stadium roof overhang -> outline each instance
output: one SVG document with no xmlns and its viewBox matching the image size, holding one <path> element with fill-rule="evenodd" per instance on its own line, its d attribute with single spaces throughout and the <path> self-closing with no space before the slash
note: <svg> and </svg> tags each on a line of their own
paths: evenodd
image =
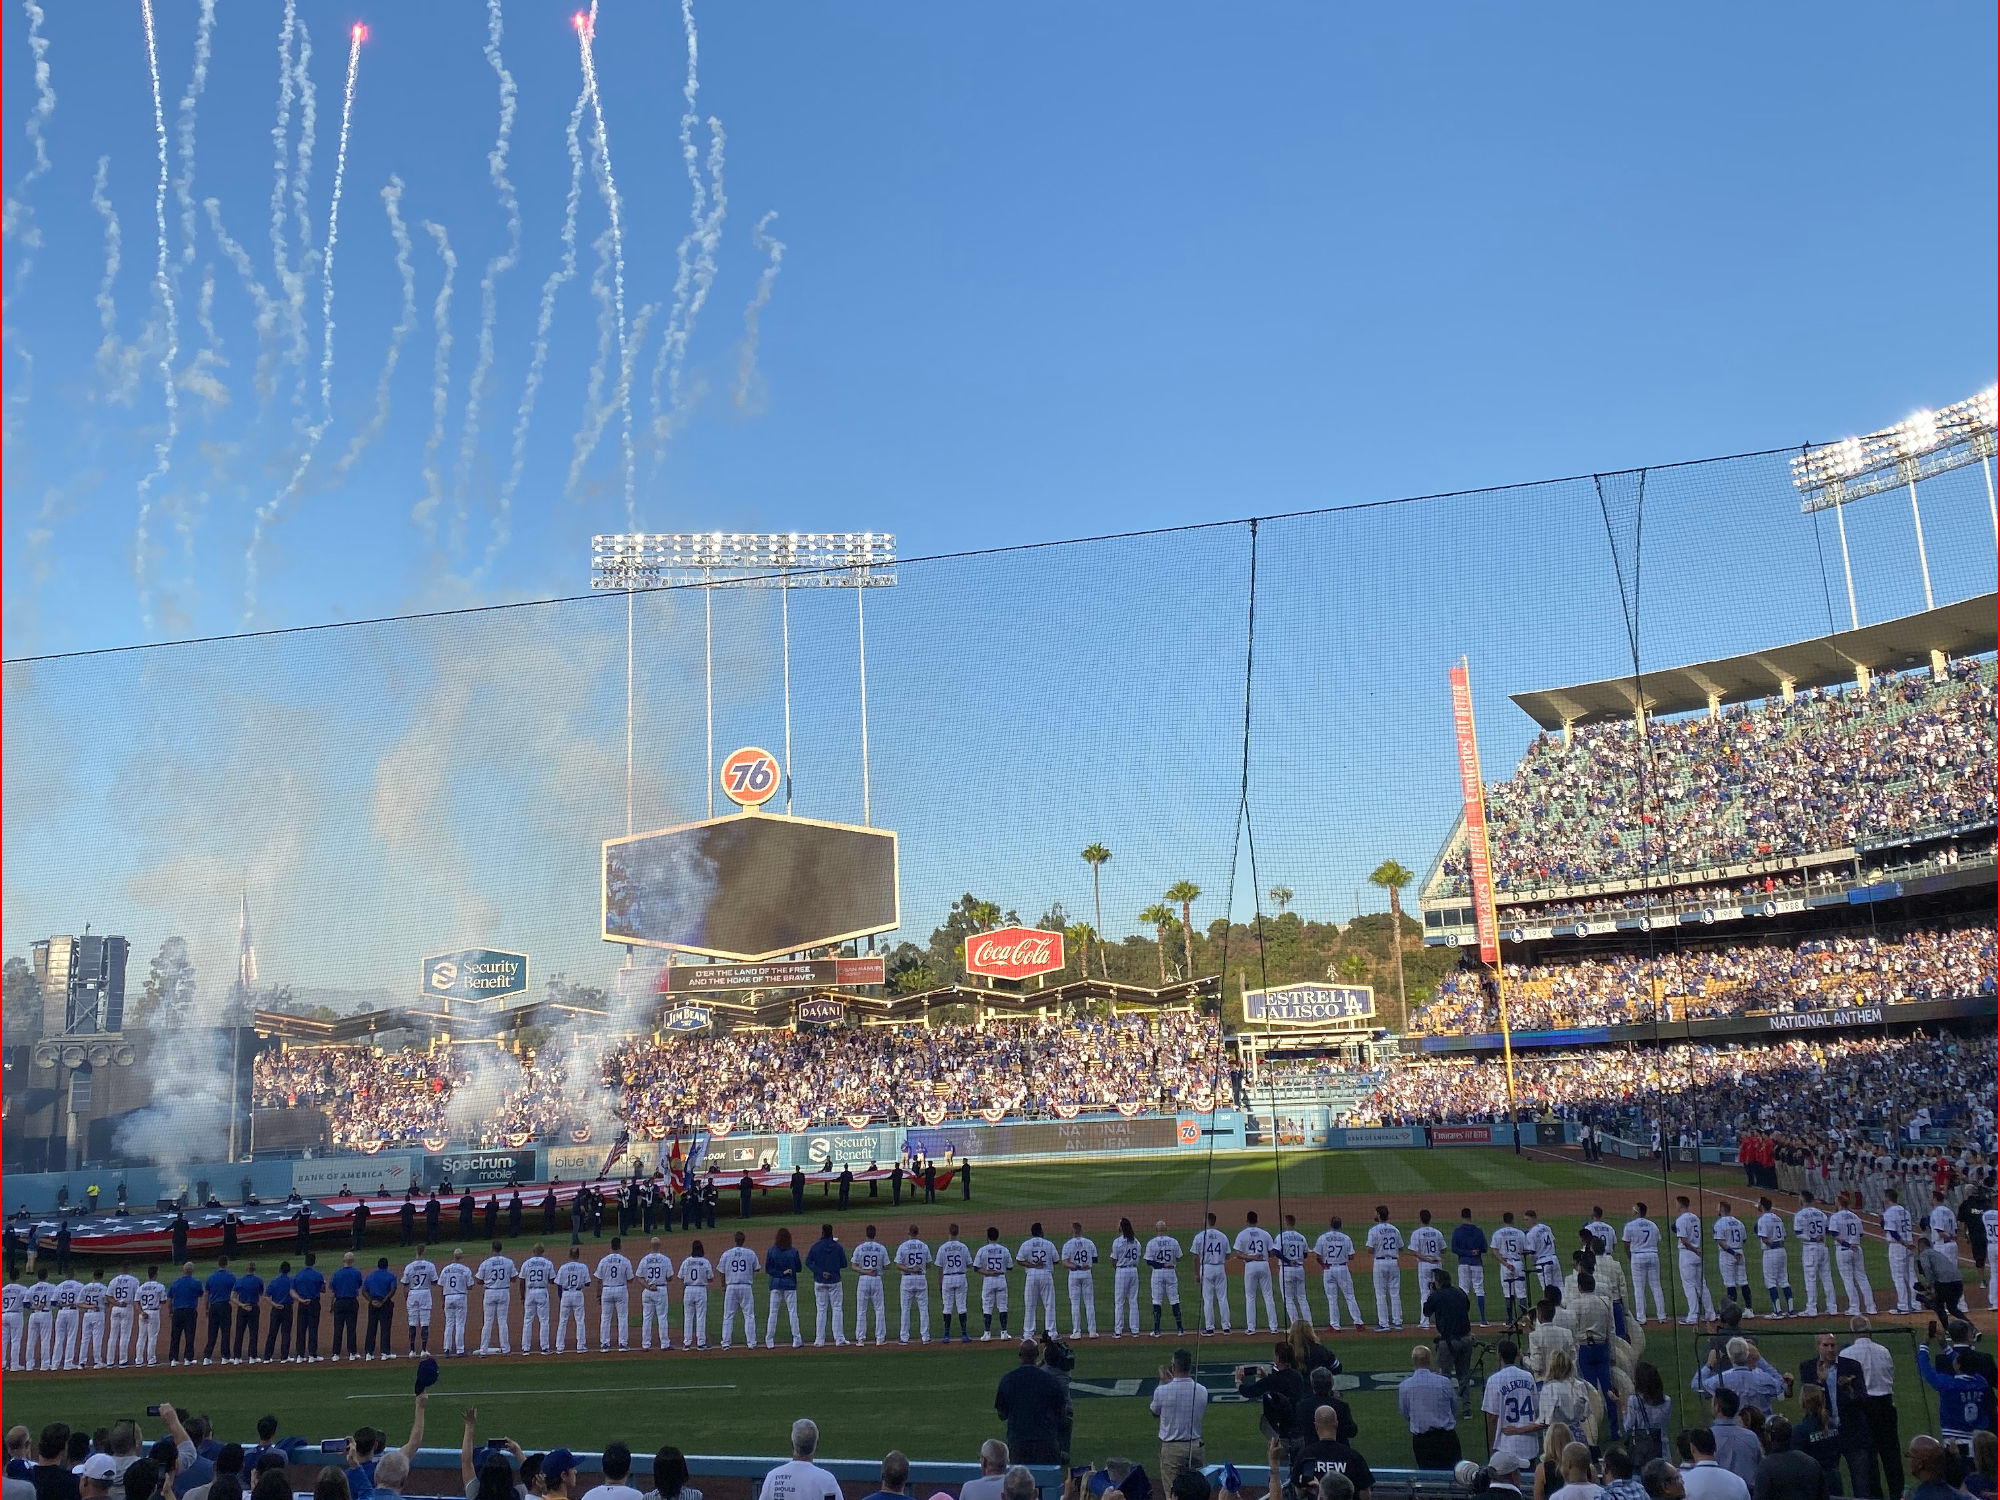
<svg viewBox="0 0 2000 1500">
<path fill-rule="evenodd" d="M 408 1030 L 429 1031 L 450 1023 L 439 1013 L 400 1009 L 379 1009 L 329 1021 L 270 1011 L 256 1011 L 253 1017 L 253 1027 L 258 1035 L 295 1043 L 330 1044 L 364 1039 L 380 1033 Z"/>
<path fill-rule="evenodd" d="M 1592 683 L 1513 694 L 1513 702 L 1545 729 L 1631 717 L 1642 704 L 1649 715 L 1668 715 L 1766 698 L 1787 689 L 1806 689 L 1854 681 L 1861 669 L 1883 674 L 1928 664 L 1933 652 L 1956 658 L 1995 652 L 2000 595 L 1989 593 L 1914 615 L 1734 657 L 1645 673 L 1638 683 L 1629 675 Z"/>
</svg>

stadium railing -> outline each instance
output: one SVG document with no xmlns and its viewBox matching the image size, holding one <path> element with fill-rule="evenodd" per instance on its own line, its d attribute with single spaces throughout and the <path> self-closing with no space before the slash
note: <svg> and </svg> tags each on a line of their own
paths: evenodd
<svg viewBox="0 0 2000 1500">
<path fill-rule="evenodd" d="M 685 1455 L 690 1478 L 707 1500 L 753 1500 L 766 1474 L 789 1460 L 789 1456 L 689 1454 Z M 457 1448 L 423 1447 L 413 1461 L 406 1495 L 464 1495 L 460 1474 L 460 1452 Z M 926 1495 L 946 1486 L 954 1490 L 980 1475 L 979 1463 L 911 1459 L 910 1486 L 912 1495 Z M 880 1460 L 817 1458 L 813 1461 L 836 1476 L 850 1500 L 880 1489 Z M 1029 1465 L 1045 1500 L 1060 1500 L 1065 1475 L 1058 1465 Z M 642 1490 L 651 1486 L 652 1452 L 633 1452 L 630 1482 Z M 579 1472 L 594 1484 L 602 1473 L 601 1452 L 576 1452 Z M 318 1467 L 309 1463 L 291 1466 L 295 1485 L 302 1474 L 308 1478 L 303 1491 L 310 1496 L 310 1477 Z M 638 1417 L 634 1425 L 640 1433 L 661 1419 Z"/>
</svg>

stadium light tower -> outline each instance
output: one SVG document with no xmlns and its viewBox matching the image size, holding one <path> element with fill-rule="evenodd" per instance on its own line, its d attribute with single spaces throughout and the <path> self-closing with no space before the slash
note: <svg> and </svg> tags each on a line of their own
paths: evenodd
<svg viewBox="0 0 2000 1500">
<path fill-rule="evenodd" d="M 1996 387 L 1990 387 L 1972 397 L 1936 411 L 1921 411 L 1895 426 L 1805 451 L 1791 461 L 1793 483 L 1802 495 L 1803 514 L 1831 508 L 1837 517 L 1852 627 L 1859 628 L 1844 522 L 1846 504 L 1899 488 L 1908 489 L 1927 610 L 1934 606 L 1916 482 L 1979 462 L 1984 472 L 1996 542 L 2000 542 L 2000 505 L 1996 505 L 1993 462 L 2000 439 L 1996 434 Z"/>
<path fill-rule="evenodd" d="M 716 781 L 714 745 L 712 591 L 718 588 L 774 589 L 780 593 L 783 652 L 784 754 L 786 812 L 792 809 L 792 748 L 789 655 L 789 591 L 802 587 L 854 588 L 857 600 L 863 825 L 871 824 L 867 711 L 865 591 L 895 585 L 896 538 L 887 532 L 798 532 L 753 534 L 713 531 L 700 533 L 600 534 L 592 540 L 592 588 L 627 593 L 627 834 L 632 833 L 633 730 L 632 595 L 643 589 L 701 588 L 704 602 L 708 815 L 713 818 Z"/>
</svg>

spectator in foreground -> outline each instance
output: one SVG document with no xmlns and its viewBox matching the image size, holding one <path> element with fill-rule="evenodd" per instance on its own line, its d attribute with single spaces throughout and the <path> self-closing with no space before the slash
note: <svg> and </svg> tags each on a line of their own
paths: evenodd
<svg viewBox="0 0 2000 1500">
<path fill-rule="evenodd" d="M 1019 1364 L 1000 1379 L 994 1402 L 995 1410 L 1005 1423 L 1008 1448 L 1017 1464 L 1046 1464 L 1062 1462 L 1061 1430 L 1069 1409 L 1065 1388 L 1057 1375 L 1040 1363 L 1041 1347 L 1033 1338 L 1024 1338 L 1017 1349 Z"/>
<path fill-rule="evenodd" d="M 614 1441 L 606 1446 L 602 1454 L 603 1482 L 585 1492 L 583 1500 L 644 1500 L 640 1492 L 626 1482 L 631 1470 L 632 1457 L 629 1445 L 621 1441 Z"/>
<path fill-rule="evenodd" d="M 1636 1476 L 1631 1455 L 1623 1445 L 1614 1445 L 1606 1450 L 1603 1456 L 1603 1493 L 1606 1500 L 1646 1500 L 1646 1492 L 1643 1484 Z"/>
<path fill-rule="evenodd" d="M 1549 1500 L 1599 1500 L 1603 1493 L 1601 1487 L 1595 1483 L 1590 1450 L 1586 1444 L 1573 1442 L 1565 1446 L 1559 1458 L 1559 1466 L 1564 1482 L 1551 1496 Z"/>
<path fill-rule="evenodd" d="M 80 1487 L 67 1462 L 67 1453 L 70 1430 L 65 1423 L 51 1423 L 43 1428 L 36 1445 L 36 1462 L 27 1476 L 39 1500 L 80 1500 Z"/>
<path fill-rule="evenodd" d="M 1742 1479 L 1746 1487 L 1754 1482 L 1757 1467 L 1764 1455 L 1760 1441 L 1740 1420 L 1741 1406 L 1735 1392 L 1724 1386 L 1716 1390 L 1712 1398 L 1712 1418 L 1709 1429 L 1714 1443 L 1714 1454 L 1719 1464 Z"/>
<path fill-rule="evenodd" d="M 813 1420 L 802 1418 L 794 1422 L 791 1431 L 791 1460 L 769 1471 L 759 1492 L 759 1500 L 844 1500 L 839 1483 L 830 1472 L 813 1462 L 819 1439 L 819 1430 Z"/>
<path fill-rule="evenodd" d="M 996 1439 L 989 1439 L 982 1443 L 979 1452 L 980 1476 L 961 1487 L 961 1500 L 1000 1500 L 1003 1479 L 1010 1462 L 1010 1455 L 1006 1444 Z"/>
<path fill-rule="evenodd" d="M 1681 1472 L 1672 1461 L 1663 1457 L 1649 1461 L 1641 1472 L 1642 1486 L 1651 1500 L 1679 1500 L 1686 1494 Z"/>
<path fill-rule="evenodd" d="M 1710 1428 L 1689 1428 L 1683 1431 L 1692 1462 L 1681 1474 L 1681 1485 L 1687 1500 L 1749 1500 L 1750 1492 L 1747 1482 L 1737 1474 L 1717 1462 L 1716 1433 Z M 1649 1464 L 1648 1476 L 1653 1472 Z"/>
<path fill-rule="evenodd" d="M 904 1500 L 907 1489 L 910 1465 L 907 1456 L 898 1450 L 892 1450 L 884 1455 L 881 1465 L 879 1487 L 864 1500 Z"/>
<path fill-rule="evenodd" d="M 1369 1500 L 1374 1477 L 1364 1456 L 1338 1437 L 1338 1415 L 1329 1407 L 1322 1407 L 1317 1415 L 1315 1438 L 1299 1449 L 1291 1467 L 1291 1481 L 1295 1491 L 1303 1493 L 1307 1483 L 1317 1483 L 1323 1500 L 1328 1476 L 1343 1476 L 1353 1487 L 1357 1500 Z"/>
<path fill-rule="evenodd" d="M 1808 1453 L 1793 1446 L 1792 1424 L 1784 1416 L 1774 1416 L 1767 1420 L 1764 1435 L 1765 1455 L 1759 1464 L 1756 1477 L 1752 1484 L 1753 1500 L 1827 1500 L 1831 1492 L 1825 1472 L 1817 1460 Z"/>
<path fill-rule="evenodd" d="M 1159 1371 L 1160 1382 L 1151 1399 L 1150 1409 L 1157 1418 L 1160 1453 L 1158 1476 L 1161 1491 L 1172 1496 L 1177 1478 L 1191 1469 L 1199 1471 L 1205 1463 L 1203 1428 L 1209 1392 L 1192 1377 L 1192 1353 L 1185 1347 L 1175 1349 L 1170 1364 Z"/>
<path fill-rule="evenodd" d="M 1906 1455 L 1908 1471 L 1914 1483 L 1907 1493 L 1904 1500 L 1955 1500 L 1961 1493 L 1951 1481 L 1952 1456 L 1939 1440 L 1926 1434 L 1911 1438 Z"/>
<path fill-rule="evenodd" d="M 1432 1369 L 1432 1349 L 1420 1344 L 1411 1350 L 1412 1374 L 1398 1386 L 1398 1409 L 1408 1426 L 1415 1466 L 1421 1469 L 1452 1469 L 1462 1455 L 1456 1429 L 1460 1400 L 1457 1385 Z"/>
<path fill-rule="evenodd" d="M 688 1483 L 689 1473 L 685 1456 L 676 1446 L 665 1445 L 654 1454 L 653 1470 L 654 1488 L 645 1495 L 644 1500 L 702 1500 L 702 1492 Z"/>
</svg>

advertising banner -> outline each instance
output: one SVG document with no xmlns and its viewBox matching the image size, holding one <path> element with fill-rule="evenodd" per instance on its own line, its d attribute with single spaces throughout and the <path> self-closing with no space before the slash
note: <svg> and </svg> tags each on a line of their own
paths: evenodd
<svg viewBox="0 0 2000 1500">
<path fill-rule="evenodd" d="M 1423 1144 L 1421 1127 L 1357 1127 L 1331 1129 L 1328 1133 L 1328 1145 L 1333 1148 L 1360 1149 L 1411 1147 Z"/>
<path fill-rule="evenodd" d="M 1885 1018 L 1885 1008 L 1878 1005 L 1827 1011 L 1772 1013 L 1767 1018 L 1772 1031 L 1804 1031 L 1881 1025 Z"/>
<path fill-rule="evenodd" d="M 713 1013 L 705 1007 L 690 1005 L 683 1005 L 675 1008 L 663 1017 L 661 1024 L 666 1031 L 690 1033 L 708 1030 L 713 1022 Z"/>
<path fill-rule="evenodd" d="M 745 964 L 677 964 L 667 967 L 665 989 L 674 994 L 701 993 L 743 989 L 805 988 L 826 985 L 880 985 L 886 981 L 886 960 L 883 956 Z"/>
<path fill-rule="evenodd" d="M 357 1193 L 402 1192 L 412 1186 L 412 1160 L 409 1156 L 384 1154 L 373 1156 L 349 1156 L 327 1159 L 303 1160 L 293 1163 L 291 1190 L 307 1197 L 338 1196 L 346 1189 Z"/>
<path fill-rule="evenodd" d="M 980 1158 L 1018 1154 L 1084 1153 L 1115 1150 L 1175 1150 L 1179 1144 L 1179 1122 L 1175 1117 L 1155 1116 L 1136 1119 L 1057 1121 L 1022 1121 L 990 1125 L 957 1123 L 936 1127 L 912 1127 L 906 1136 L 912 1151 L 921 1156 L 942 1159 L 948 1146 L 956 1156 Z"/>
<path fill-rule="evenodd" d="M 814 998 L 799 1003 L 796 1019 L 802 1024 L 821 1026 L 837 1025 L 845 1016 L 846 1006 L 842 1001 L 830 998 Z"/>
<path fill-rule="evenodd" d="M 1442 1125 L 1430 1127 L 1430 1141 L 1433 1146 L 1464 1145 L 1489 1145 L 1493 1143 L 1493 1127 L 1489 1125 Z"/>
<path fill-rule="evenodd" d="M 425 1157 L 422 1164 L 422 1186 L 438 1186 L 448 1181 L 456 1188 L 502 1186 L 511 1181 L 530 1182 L 536 1177 L 538 1151 L 530 1149 L 514 1150 L 449 1152 Z M 598 1165 L 610 1148 L 599 1147 Z"/>
<path fill-rule="evenodd" d="M 577 1146 L 555 1146 L 547 1149 L 544 1170 L 550 1180 L 576 1181 L 594 1179 L 599 1175 L 613 1147 L 608 1143 Z M 639 1176 L 650 1176 L 660 1164 L 664 1149 L 662 1144 L 635 1134 L 612 1167 L 612 1174 L 619 1177 L 631 1177 L 637 1161 Z"/>
<path fill-rule="evenodd" d="M 1464 806 L 1468 859 L 1473 890 L 1475 921 L 1481 962 L 1497 965 L 1500 959 L 1486 819 L 1468 667 L 1462 664 L 1450 671 L 1454 730 Z"/>
<path fill-rule="evenodd" d="M 1062 969 L 1065 963 L 1064 936 L 1058 932 L 1014 926 L 970 936 L 965 941 L 965 968 L 968 973 L 1009 980 L 1019 980 Z"/>
<path fill-rule="evenodd" d="M 422 961 L 421 992 L 429 1000 L 499 1001 L 527 992 L 529 981 L 529 963 L 526 955 L 481 948 L 428 957 Z"/>
<path fill-rule="evenodd" d="M 779 1137 L 767 1134 L 753 1135 L 731 1135 L 722 1139 L 710 1138 L 703 1161 L 704 1166 L 713 1168 L 725 1176 L 745 1170 L 757 1170 L 775 1166 L 779 1155 Z"/>
<path fill-rule="evenodd" d="M 880 1165 L 892 1164 L 898 1156 L 899 1130 L 891 1127 L 856 1131 L 820 1131 L 795 1136 L 792 1145 L 792 1160 L 810 1171 L 822 1168 L 847 1166 L 863 1168 L 872 1163 Z"/>
<path fill-rule="evenodd" d="M 1243 996 L 1245 1021 L 1269 1024 L 1306 1025 L 1369 1019 L 1375 1015 L 1375 998 L 1371 986 L 1301 983 L 1264 990 L 1245 990 Z"/>
</svg>

